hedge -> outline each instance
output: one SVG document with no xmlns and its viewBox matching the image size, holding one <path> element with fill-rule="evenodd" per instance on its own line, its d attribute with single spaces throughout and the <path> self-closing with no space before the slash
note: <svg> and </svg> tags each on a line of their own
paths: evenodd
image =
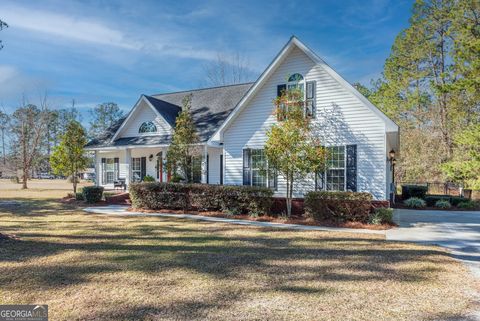
<svg viewBox="0 0 480 321">
<path fill-rule="evenodd" d="M 88 203 L 95 203 L 101 201 L 103 194 L 104 188 L 100 186 L 87 186 L 83 187 L 82 192 L 84 200 Z"/>
<path fill-rule="evenodd" d="M 327 220 L 331 220 L 339 222 L 350 221 L 359 221 L 367 224 L 370 218 L 372 195 L 364 192 L 334 192 L 316 191 L 314 192 L 308 192 L 305 196 L 305 214 L 317 221 Z"/>
<path fill-rule="evenodd" d="M 414 197 L 424 199 L 428 191 L 428 187 L 427 186 L 417 185 L 402 185 L 402 199 L 405 200 Z"/>
<path fill-rule="evenodd" d="M 129 187 L 130 198 L 134 208 L 157 210 L 161 209 L 182 210 L 215 211 L 222 211 L 237 214 L 268 214 L 272 203 L 273 190 L 266 188 L 243 186 L 232 186 L 197 184 L 163 183 L 156 182 L 154 183 L 146 182 L 141 183 L 132 183 Z"/>
<path fill-rule="evenodd" d="M 437 201 L 443 200 L 447 201 L 453 206 L 458 206 L 459 203 L 464 202 L 470 200 L 468 199 L 460 196 L 440 195 L 427 195 L 424 199 L 426 202 L 427 206 L 434 206 Z"/>
</svg>

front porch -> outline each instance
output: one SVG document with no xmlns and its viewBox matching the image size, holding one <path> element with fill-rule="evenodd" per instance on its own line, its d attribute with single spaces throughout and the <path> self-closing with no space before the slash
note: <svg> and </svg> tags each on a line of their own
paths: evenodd
<svg viewBox="0 0 480 321">
<path fill-rule="evenodd" d="M 95 160 L 96 184 L 104 187 L 109 190 L 114 190 L 114 182 L 120 180 L 124 180 L 128 188 L 129 183 L 142 181 L 146 176 L 150 176 L 159 182 L 169 182 L 173 175 L 167 171 L 166 164 L 166 159 L 168 146 L 156 146 L 154 147 L 126 147 L 110 149 L 95 150 Z M 223 184 L 223 148 L 203 145 L 201 147 L 202 152 L 197 162 L 193 168 L 195 181 L 199 183 L 218 184 Z"/>
</svg>

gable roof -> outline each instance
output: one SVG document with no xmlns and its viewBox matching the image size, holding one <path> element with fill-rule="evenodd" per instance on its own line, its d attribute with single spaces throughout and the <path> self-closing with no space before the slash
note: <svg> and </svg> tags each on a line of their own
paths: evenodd
<svg viewBox="0 0 480 321">
<path fill-rule="evenodd" d="M 91 149 L 103 147 L 114 147 L 136 145 L 160 145 L 169 144 L 171 140 L 171 135 L 156 135 L 137 137 L 126 137 L 118 138 L 116 137 L 128 119 L 143 98 L 167 123 L 174 127 L 176 118 L 182 108 L 182 101 L 184 97 L 190 94 L 192 95 L 191 106 L 191 112 L 197 131 L 200 142 L 207 142 L 234 109 L 237 104 L 251 87 L 253 83 L 245 83 L 243 84 L 231 85 L 170 93 L 158 94 L 148 96 L 143 94 L 128 115 L 120 120 L 112 126 L 103 134 L 99 137 L 89 142 L 86 147 Z"/>
<path fill-rule="evenodd" d="M 320 66 L 347 90 L 361 101 L 375 114 L 381 119 L 383 120 L 386 126 L 387 132 L 395 132 L 399 130 L 399 127 L 393 121 L 374 105 L 355 88 L 335 71 L 323 60 L 297 38 L 293 35 L 273 60 L 238 104 L 235 109 L 221 125 L 209 141 L 215 140 L 222 140 L 222 135 L 224 131 L 234 120 L 262 86 L 293 49 L 296 47 L 306 54 L 313 62 Z"/>
</svg>

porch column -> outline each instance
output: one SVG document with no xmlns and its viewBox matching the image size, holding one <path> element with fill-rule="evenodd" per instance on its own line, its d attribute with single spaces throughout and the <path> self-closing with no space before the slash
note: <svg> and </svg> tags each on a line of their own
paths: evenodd
<svg viewBox="0 0 480 321">
<path fill-rule="evenodd" d="M 131 150 L 128 148 L 126 148 L 125 151 L 125 171 L 126 173 L 125 182 L 127 186 L 128 187 L 130 183 L 131 171 L 130 165 L 131 161 Z"/>
<path fill-rule="evenodd" d="M 95 171 L 95 185 L 98 186 L 100 185 L 100 169 L 99 167 L 101 166 L 99 157 L 99 153 L 96 149 L 94 152 L 94 156 L 95 166 L 94 165 Z"/>
<path fill-rule="evenodd" d="M 206 184 L 207 182 L 207 173 L 208 167 L 207 163 L 208 157 L 207 159 L 208 152 L 208 148 L 205 144 L 202 159 L 201 168 L 202 172 L 201 181 L 202 184 Z"/>
</svg>

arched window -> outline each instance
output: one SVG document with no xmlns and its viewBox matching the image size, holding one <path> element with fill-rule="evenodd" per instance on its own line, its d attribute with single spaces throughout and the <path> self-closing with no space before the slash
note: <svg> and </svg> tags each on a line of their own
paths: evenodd
<svg viewBox="0 0 480 321">
<path fill-rule="evenodd" d="M 147 121 L 142 123 L 139 129 L 139 133 L 148 133 L 157 132 L 157 129 L 154 123 L 150 121 Z"/>
<path fill-rule="evenodd" d="M 304 87 L 304 79 L 302 75 L 298 73 L 293 73 L 295 74 L 290 75 L 288 79 L 287 89 L 290 90 L 295 88 L 299 88 L 303 93 Z"/>
<path fill-rule="evenodd" d="M 289 77 L 288 82 L 299 82 L 303 80 L 304 79 L 302 75 L 298 73 L 294 73 L 296 74 L 293 74 Z"/>
</svg>

